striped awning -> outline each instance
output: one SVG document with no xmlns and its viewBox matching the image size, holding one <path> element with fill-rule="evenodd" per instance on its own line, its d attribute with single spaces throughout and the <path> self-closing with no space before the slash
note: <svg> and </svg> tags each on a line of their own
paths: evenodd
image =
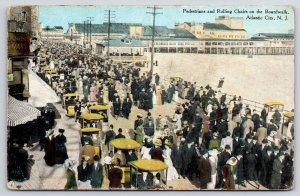
<svg viewBox="0 0 300 196">
<path fill-rule="evenodd" d="M 38 109 L 37 109 L 32 106 L 26 102 L 23 102 L 16 99 L 9 95 L 8 94 L 8 99 L 7 118 L 7 126 L 16 126 L 31 121 L 35 119 L 42 114 L 41 113 Z"/>
</svg>

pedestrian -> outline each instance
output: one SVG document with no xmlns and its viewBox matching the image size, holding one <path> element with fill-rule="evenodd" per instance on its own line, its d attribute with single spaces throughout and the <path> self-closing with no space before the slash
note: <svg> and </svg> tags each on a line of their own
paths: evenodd
<svg viewBox="0 0 300 196">
<path fill-rule="evenodd" d="M 77 185 L 75 173 L 74 168 L 76 163 L 75 161 L 71 159 L 67 159 L 65 162 L 65 166 L 67 169 L 67 182 L 64 188 L 64 189 L 69 190 L 69 189 L 74 190 L 76 190 L 78 188 Z"/>
<path fill-rule="evenodd" d="M 284 166 L 283 165 L 284 155 L 281 151 L 275 159 L 272 166 L 271 185 L 270 188 L 273 189 L 280 189 L 281 187 L 282 174 L 282 170 Z"/>
<path fill-rule="evenodd" d="M 154 119 L 152 117 L 150 111 L 149 113 L 148 111 L 147 116 L 144 120 L 144 129 L 145 135 L 150 136 L 148 137 L 152 137 L 154 134 Z"/>
<path fill-rule="evenodd" d="M 235 157 L 231 157 L 226 163 L 226 164 L 223 168 L 223 185 L 223 189 L 231 190 L 235 189 L 235 183 L 236 173 L 236 169 L 235 167 L 238 161 L 237 160 Z"/>
<path fill-rule="evenodd" d="M 130 97 L 129 93 L 126 94 L 128 95 L 124 98 L 122 106 L 122 112 L 125 118 L 128 119 L 129 119 L 129 116 L 131 112 L 132 102 L 131 98 Z"/>
<path fill-rule="evenodd" d="M 66 159 L 68 159 L 67 149 L 65 143 L 66 145 L 67 140 L 63 133 L 64 133 L 65 130 L 64 129 L 60 129 L 58 130 L 59 134 L 56 137 L 56 154 L 55 152 L 56 159 L 56 163 L 58 164 L 62 164 L 64 163 Z"/>
<path fill-rule="evenodd" d="M 113 167 L 109 170 L 108 174 L 109 184 L 109 188 L 112 189 L 121 189 L 122 187 L 121 182 L 123 175 L 122 171 L 120 167 L 120 160 L 117 158 L 116 158 L 112 160 L 112 163 Z"/>
<path fill-rule="evenodd" d="M 121 133 L 123 132 L 121 127 L 120 129 L 119 127 L 118 132 L 118 133 L 115 137 L 115 139 L 124 138 L 126 137 Z"/>
<path fill-rule="evenodd" d="M 211 177 L 212 169 L 210 164 L 208 152 L 205 152 L 200 158 L 198 162 L 198 167 L 200 179 L 200 189 L 207 189 L 207 185 L 212 179 Z"/>
<path fill-rule="evenodd" d="M 82 182 L 86 182 L 86 181 L 90 180 L 91 165 L 89 164 L 90 158 L 89 156 L 84 155 L 81 160 L 81 162 L 79 166 L 77 167 L 78 179 L 78 180 Z"/>
<path fill-rule="evenodd" d="M 91 166 L 91 184 L 92 188 L 101 188 L 103 180 L 103 167 L 101 163 L 100 162 L 100 157 L 97 155 L 93 156 L 94 162 Z"/>
<path fill-rule="evenodd" d="M 54 130 L 49 130 L 47 136 L 45 143 L 45 154 L 44 159 L 46 163 L 48 166 L 52 166 L 56 164 L 56 143 L 55 139 Z"/>
</svg>

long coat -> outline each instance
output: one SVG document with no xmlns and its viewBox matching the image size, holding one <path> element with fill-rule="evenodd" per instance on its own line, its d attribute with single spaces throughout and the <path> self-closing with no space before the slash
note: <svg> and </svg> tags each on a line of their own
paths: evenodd
<svg viewBox="0 0 300 196">
<path fill-rule="evenodd" d="M 243 156 L 242 158 L 238 160 L 236 168 L 237 184 L 242 184 L 245 178 L 244 171 L 244 163 L 243 163 L 244 161 Z"/>
<path fill-rule="evenodd" d="M 87 163 L 85 167 L 83 167 L 83 164 L 80 164 L 77 168 L 78 176 L 78 180 L 84 182 L 90 179 L 91 166 Z"/>
<path fill-rule="evenodd" d="M 212 178 L 211 180 L 211 167 L 210 163 L 208 159 L 206 159 L 202 156 L 198 162 L 198 167 L 200 178 L 201 188 L 207 188 L 207 183 L 211 182 Z"/>
<path fill-rule="evenodd" d="M 150 118 L 145 118 L 144 123 L 144 129 L 145 135 L 152 136 L 154 135 L 154 121 L 152 117 L 149 119 Z"/>
<path fill-rule="evenodd" d="M 95 164 L 91 165 L 91 186 L 94 188 L 100 188 L 102 186 L 103 176 L 103 168 L 102 164 L 98 163 L 95 168 Z"/>
<path fill-rule="evenodd" d="M 68 157 L 67 150 L 65 144 L 67 141 L 66 137 L 63 135 L 59 135 L 57 136 L 56 137 L 56 163 L 59 164 L 63 164 Z"/>
<path fill-rule="evenodd" d="M 132 102 L 130 98 L 125 98 L 123 101 L 122 108 L 122 112 L 125 117 L 128 118 L 130 113 L 131 113 Z"/>
<path fill-rule="evenodd" d="M 142 126 L 138 126 L 136 129 L 135 134 L 135 138 L 136 142 L 137 142 L 142 145 L 143 145 L 144 139 L 143 127 Z"/>
<path fill-rule="evenodd" d="M 180 147 L 182 146 L 177 147 L 177 145 L 175 144 L 173 144 L 171 154 L 171 159 L 175 168 L 176 168 L 177 172 L 181 172 L 180 171 L 182 167 L 182 149 Z"/>
<path fill-rule="evenodd" d="M 280 189 L 281 182 L 281 178 L 283 166 L 282 162 L 278 159 L 280 158 L 275 158 L 272 168 L 271 184 L 271 188 L 274 189 Z"/>
<path fill-rule="evenodd" d="M 109 184 L 109 188 L 120 188 L 122 187 L 121 184 L 122 177 L 123 173 L 122 175 L 122 170 L 118 167 L 113 167 L 113 168 L 109 170 L 108 176 L 109 182 L 110 180 Z"/>
<path fill-rule="evenodd" d="M 233 166 L 231 166 L 227 164 L 223 167 L 223 173 L 224 173 L 223 177 L 225 180 L 224 185 L 223 183 L 223 188 L 226 189 L 235 189 L 234 173 L 234 169 Z"/>
<path fill-rule="evenodd" d="M 55 141 L 55 137 L 53 136 L 52 135 L 51 140 L 48 136 L 46 139 L 45 144 L 45 154 L 44 159 L 46 163 L 48 166 L 52 166 L 56 164 L 56 154 Z"/>
</svg>

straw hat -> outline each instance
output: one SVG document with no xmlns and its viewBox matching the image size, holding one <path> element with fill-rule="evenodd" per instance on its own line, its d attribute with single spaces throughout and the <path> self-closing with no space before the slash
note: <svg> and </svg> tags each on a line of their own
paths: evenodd
<svg viewBox="0 0 300 196">
<path fill-rule="evenodd" d="M 165 145 L 169 147 L 172 147 L 172 143 L 167 139 L 166 141 L 165 139 Z"/>
<path fill-rule="evenodd" d="M 84 155 L 82 156 L 85 161 L 89 161 L 90 159 L 90 157 L 86 155 Z"/>
<path fill-rule="evenodd" d="M 237 159 L 235 157 L 232 157 L 225 163 L 230 165 L 232 166 L 235 166 L 237 163 Z"/>
<path fill-rule="evenodd" d="M 162 141 L 160 139 L 156 139 L 154 142 L 154 145 L 159 146 L 163 145 L 162 144 Z"/>
</svg>

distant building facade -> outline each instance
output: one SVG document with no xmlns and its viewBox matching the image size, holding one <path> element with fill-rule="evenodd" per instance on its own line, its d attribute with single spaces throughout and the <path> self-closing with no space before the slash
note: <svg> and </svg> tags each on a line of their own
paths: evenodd
<svg viewBox="0 0 300 196">
<path fill-rule="evenodd" d="M 174 26 L 178 29 L 184 29 L 188 31 L 193 34 L 196 38 L 201 39 L 237 39 L 239 40 L 248 39 L 247 31 L 244 29 L 244 25 L 243 18 L 237 17 L 233 17 L 221 16 L 215 19 L 215 23 L 191 23 L 189 22 L 179 23 Z"/>
<path fill-rule="evenodd" d="M 43 39 L 60 40 L 64 40 L 65 36 L 64 38 L 64 31 L 63 27 L 59 26 L 55 26 L 53 27 L 46 26 L 45 28 L 42 28 L 41 34 L 41 38 Z"/>
</svg>

